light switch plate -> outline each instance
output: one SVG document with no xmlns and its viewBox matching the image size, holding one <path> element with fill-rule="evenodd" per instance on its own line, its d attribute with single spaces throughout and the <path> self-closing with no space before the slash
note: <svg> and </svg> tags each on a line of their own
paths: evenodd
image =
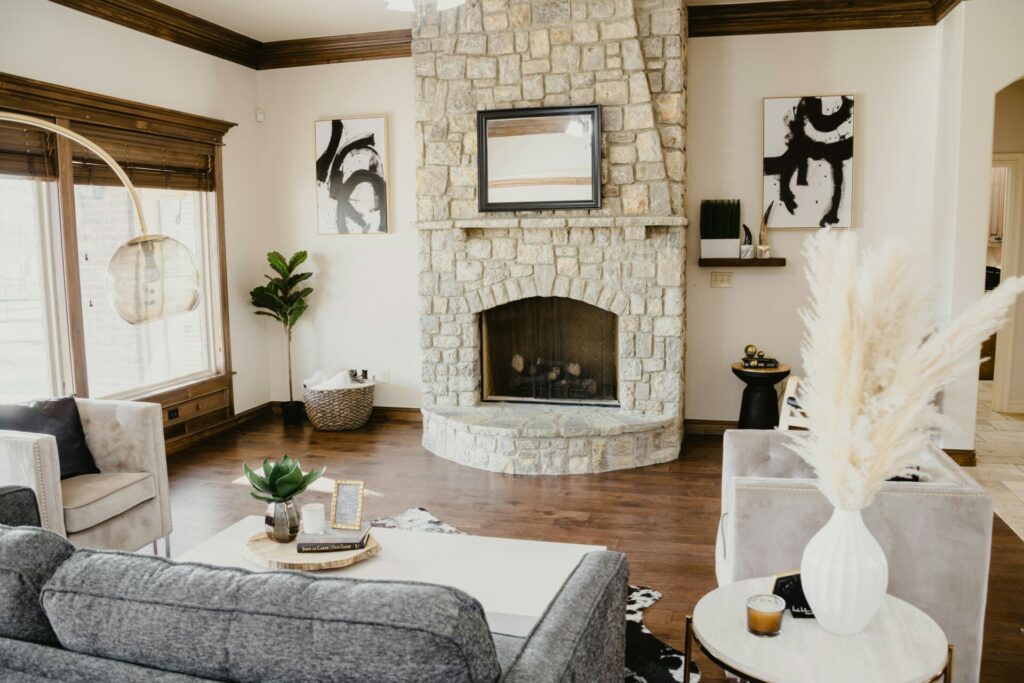
<svg viewBox="0 0 1024 683">
<path fill-rule="evenodd" d="M 717 272 L 713 271 L 710 275 L 710 284 L 712 288 L 731 288 L 732 284 L 733 272 Z"/>
</svg>

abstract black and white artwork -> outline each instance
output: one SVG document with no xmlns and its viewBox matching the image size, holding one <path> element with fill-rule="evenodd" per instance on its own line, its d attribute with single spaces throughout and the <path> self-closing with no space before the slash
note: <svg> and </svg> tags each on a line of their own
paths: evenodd
<svg viewBox="0 0 1024 683">
<path fill-rule="evenodd" d="M 854 145 L 854 98 L 850 96 L 827 96 L 821 97 L 768 98 L 764 100 L 763 211 L 768 213 L 767 226 L 773 228 L 850 227 L 852 216 Z"/>
<path fill-rule="evenodd" d="M 318 210 L 318 230 L 320 234 L 384 234 L 389 231 L 387 145 L 387 122 L 385 116 L 324 120 L 315 122 L 316 168 Z"/>
</svg>

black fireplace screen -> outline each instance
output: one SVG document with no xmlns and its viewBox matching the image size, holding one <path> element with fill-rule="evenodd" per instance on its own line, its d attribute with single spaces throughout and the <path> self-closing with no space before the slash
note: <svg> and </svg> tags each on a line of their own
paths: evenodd
<svg viewBox="0 0 1024 683">
<path fill-rule="evenodd" d="M 617 320 L 615 314 L 583 302 L 561 297 L 534 297 L 513 302 L 484 311 L 481 318 L 482 344 L 483 399 L 488 400 L 521 400 L 525 401 L 617 404 L 616 384 L 617 370 Z"/>
</svg>

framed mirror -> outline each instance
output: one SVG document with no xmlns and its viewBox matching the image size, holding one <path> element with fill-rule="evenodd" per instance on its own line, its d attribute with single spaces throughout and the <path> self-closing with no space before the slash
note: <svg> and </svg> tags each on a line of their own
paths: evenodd
<svg viewBox="0 0 1024 683">
<path fill-rule="evenodd" d="M 560 209 L 595 209 L 601 207 L 601 118 L 599 105 L 585 106 L 517 109 L 477 112 L 479 211 L 555 210 Z"/>
</svg>

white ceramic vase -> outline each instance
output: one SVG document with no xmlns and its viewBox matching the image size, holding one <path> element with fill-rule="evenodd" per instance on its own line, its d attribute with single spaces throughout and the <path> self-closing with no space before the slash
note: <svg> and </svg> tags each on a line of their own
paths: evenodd
<svg viewBox="0 0 1024 683">
<path fill-rule="evenodd" d="M 801 560 L 801 581 L 805 595 L 818 623 L 827 631 L 837 635 L 853 635 L 862 631 L 870 622 L 880 608 L 886 592 L 888 580 L 888 565 L 884 551 L 865 525 L 860 511 L 835 509 L 830 519 L 807 544 Z"/>
</svg>

